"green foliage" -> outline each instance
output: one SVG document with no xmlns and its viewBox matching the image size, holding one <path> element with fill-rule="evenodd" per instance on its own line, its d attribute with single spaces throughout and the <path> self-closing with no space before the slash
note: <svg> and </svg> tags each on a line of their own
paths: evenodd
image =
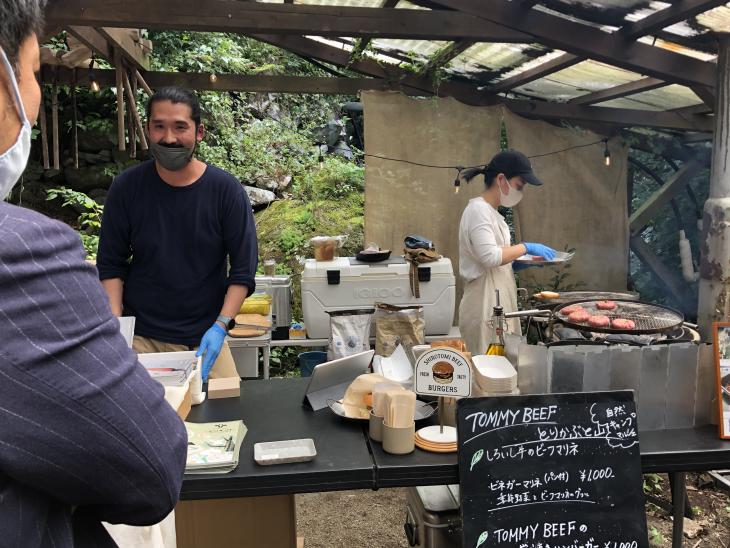
<svg viewBox="0 0 730 548">
<path fill-rule="evenodd" d="M 662 533 L 655 527 L 651 527 L 649 534 L 649 541 L 651 546 L 656 548 L 660 548 L 664 546 L 665 539 Z"/>
<path fill-rule="evenodd" d="M 320 198 L 335 199 L 344 197 L 350 194 L 364 191 L 364 168 L 353 163 L 336 156 L 328 156 L 322 163 L 321 169 L 310 171 L 305 174 L 295 186 L 295 190 L 304 198 L 313 199 Z"/>
<path fill-rule="evenodd" d="M 271 349 L 270 360 L 270 366 L 271 374 L 280 377 L 300 377 L 298 366 L 298 354 L 303 350 L 293 347 L 275 347 Z"/>
<path fill-rule="evenodd" d="M 77 219 L 79 235 L 87 253 L 87 258 L 92 259 L 96 258 L 98 247 L 99 233 L 101 225 L 101 220 L 103 212 L 103 206 L 84 193 L 75 191 L 64 187 L 49 189 L 47 192 L 47 200 L 62 199 L 62 205 L 71 207 L 80 213 Z"/>
<path fill-rule="evenodd" d="M 646 495 L 654 494 L 662 492 L 662 477 L 658 474 L 650 473 L 652 474 L 643 474 L 643 490 Z"/>
<path fill-rule="evenodd" d="M 291 256 L 302 249 L 306 240 L 305 236 L 295 228 L 291 227 L 285 227 L 282 231 L 279 237 L 279 245 L 283 253 L 288 256 Z"/>
</svg>

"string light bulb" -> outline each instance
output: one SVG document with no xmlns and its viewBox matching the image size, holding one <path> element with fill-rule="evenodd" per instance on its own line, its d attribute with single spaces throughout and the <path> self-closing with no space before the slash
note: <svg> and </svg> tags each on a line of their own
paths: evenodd
<svg viewBox="0 0 730 548">
<path fill-rule="evenodd" d="M 90 84 L 90 89 L 95 93 L 99 93 L 101 88 L 98 82 L 94 78 L 92 70 L 95 62 L 95 56 L 93 53 L 91 59 L 88 69 L 88 72 Z"/>
<path fill-rule="evenodd" d="M 214 84 L 218 81 L 218 78 L 216 74 L 215 73 L 211 73 L 209 77 L 210 82 Z"/>
<path fill-rule="evenodd" d="M 610 151 L 608 145 L 608 139 L 604 139 L 604 153 L 605 167 L 609 167 L 611 163 L 611 158 Z"/>
<path fill-rule="evenodd" d="M 456 166 L 457 171 L 457 175 L 454 181 L 454 190 L 455 194 L 458 194 L 460 190 L 461 182 L 461 173 L 464 168 L 460 166 Z"/>
</svg>

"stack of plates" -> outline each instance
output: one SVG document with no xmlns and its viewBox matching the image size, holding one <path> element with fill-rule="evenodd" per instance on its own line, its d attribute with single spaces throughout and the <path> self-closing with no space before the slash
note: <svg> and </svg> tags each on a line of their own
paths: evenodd
<svg viewBox="0 0 730 548">
<path fill-rule="evenodd" d="M 426 451 L 440 453 L 452 453 L 457 451 L 457 439 L 456 428 L 449 426 L 443 426 L 443 432 L 440 426 L 436 425 L 423 428 L 419 430 L 415 433 L 415 445 L 421 449 Z"/>
<path fill-rule="evenodd" d="M 517 389 L 517 372 L 506 357 L 493 355 L 488 356 L 484 355 L 477 355 L 472 358 L 475 368 L 475 378 L 478 385 L 482 392 L 493 394 L 502 394 L 507 395 L 515 393 Z"/>
</svg>

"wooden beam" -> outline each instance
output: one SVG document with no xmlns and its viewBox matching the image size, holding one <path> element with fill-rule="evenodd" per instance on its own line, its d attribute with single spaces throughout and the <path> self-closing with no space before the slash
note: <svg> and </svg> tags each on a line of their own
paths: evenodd
<svg viewBox="0 0 730 548">
<path fill-rule="evenodd" d="M 695 36 L 685 36 L 665 31 L 658 31 L 655 36 L 667 42 L 673 43 L 695 50 L 713 55 L 717 55 L 718 49 L 716 36 L 714 32 L 707 32 L 703 34 Z"/>
<path fill-rule="evenodd" d="M 652 154 L 660 154 L 669 158 L 686 162 L 690 161 L 697 156 L 696 152 L 681 145 L 674 138 L 670 139 L 659 135 L 654 135 L 650 137 L 643 133 L 639 133 L 626 129 L 622 131 L 622 136 L 625 142 L 632 148 Z"/>
<path fill-rule="evenodd" d="M 638 42 L 630 42 L 616 33 L 611 34 L 581 23 L 534 9 L 527 10 L 507 0 L 492 0 L 489 4 L 489 9 L 485 9 L 482 0 L 432 0 L 435 4 L 461 11 L 486 21 L 532 35 L 535 40 L 548 46 L 656 78 L 691 86 L 697 84 L 713 87 L 716 77 L 714 64 L 698 60 L 691 57 Z"/>
<path fill-rule="evenodd" d="M 688 19 L 711 9 L 725 4 L 727 0 L 674 0 L 669 6 L 635 22 L 630 23 L 623 27 L 619 32 L 623 35 L 630 38 L 635 38 L 647 35 L 651 35 L 665 28 Z"/>
<path fill-rule="evenodd" d="M 290 93 L 329 94 L 355 95 L 362 90 L 402 90 L 413 95 L 423 95 L 423 92 L 403 87 L 394 82 L 379 78 L 317 77 L 306 77 L 271 75 L 246 75 L 218 74 L 215 83 L 211 82 L 209 73 L 151 72 L 146 72 L 145 79 L 151 88 L 156 88 L 173 85 L 201 91 L 232 91 Z M 105 87 L 116 86 L 116 74 L 114 70 L 94 69 L 90 71 L 96 82 Z M 57 81 L 62 84 L 70 84 L 72 69 L 57 67 Z M 51 74 L 50 67 L 44 66 L 41 73 L 44 77 Z M 88 82 L 80 81 L 78 85 L 89 86 Z M 152 89 L 146 92 L 151 96 Z"/>
<path fill-rule="evenodd" d="M 659 257 L 655 254 L 647 243 L 639 236 L 634 236 L 630 238 L 630 248 L 647 268 L 656 280 L 675 298 L 683 312 L 691 312 L 693 307 L 688 301 L 687 295 L 689 291 L 686 283 L 683 283 L 675 272 L 666 267 Z"/>
<path fill-rule="evenodd" d="M 110 46 L 106 38 L 100 34 L 97 30 L 90 27 L 86 27 L 74 25 L 69 25 L 66 30 L 89 48 L 92 52 L 98 56 L 113 62 L 113 50 Z"/>
<path fill-rule="evenodd" d="M 206 0 L 202 10 L 200 0 L 107 0 L 103 2 L 96 0 L 65 0 L 50 3 L 46 11 L 46 19 L 53 24 L 69 24 L 100 27 L 123 27 L 216 32 L 298 34 L 302 35 L 403 38 L 441 40 L 473 39 L 494 42 L 520 42 L 531 41 L 528 35 L 460 12 L 435 12 L 427 10 L 349 7 L 302 4 L 279 4 L 222 0 Z"/>
<path fill-rule="evenodd" d="M 714 89 L 707 86 L 697 85 L 691 87 L 692 91 L 710 108 L 714 110 L 716 102 L 716 99 Z"/>
<path fill-rule="evenodd" d="M 124 70 L 122 75 L 124 88 L 128 101 L 132 120 L 134 124 L 130 136 L 130 142 L 134 141 L 134 132 L 135 126 L 139 136 L 141 147 L 145 152 L 148 148 L 143 126 L 141 119 L 136 107 L 136 97 L 133 89 L 130 83 L 126 70 Z"/>
<path fill-rule="evenodd" d="M 713 109 L 709 107 L 704 103 L 688 106 L 675 109 L 671 109 L 671 111 L 680 114 L 684 115 L 693 114 L 707 114 L 712 113 Z"/>
<path fill-rule="evenodd" d="M 571 104 L 587 105 L 599 103 L 632 95 L 642 92 L 666 86 L 668 84 L 662 80 L 651 78 L 644 78 L 606 89 L 594 92 L 571 99 L 567 102 Z"/>
<path fill-rule="evenodd" d="M 48 141 L 46 111 L 46 107 L 44 95 L 44 86 L 41 86 L 41 97 L 39 113 L 39 117 L 41 137 L 41 142 L 43 165 L 44 170 L 50 169 Z"/>
<path fill-rule="evenodd" d="M 634 235 L 640 234 L 647 225 L 665 205 L 669 203 L 671 199 L 678 195 L 695 175 L 702 169 L 708 165 L 708 157 L 703 157 L 705 158 L 692 160 L 686 163 L 660 188 L 649 197 L 631 216 L 629 220 L 630 232 Z"/>
<path fill-rule="evenodd" d="M 288 36 L 253 34 L 252 38 L 280 47 L 303 57 L 312 58 L 342 67 L 346 67 L 356 72 L 388 81 L 395 88 L 399 87 L 404 93 L 428 96 L 434 94 L 434 83 L 431 79 L 397 67 L 366 58 L 362 58 L 351 62 L 349 52 L 300 36 Z M 499 101 L 477 91 L 476 86 L 465 83 L 453 81 L 443 81 L 438 87 L 438 94 L 444 96 L 451 96 L 467 104 L 495 104 Z"/>
<path fill-rule="evenodd" d="M 564 54 L 556 58 L 524 71 L 512 77 L 505 79 L 488 89 L 490 93 L 501 93 L 539 79 L 545 76 L 576 64 L 584 60 L 585 58 L 570 54 Z"/>
<path fill-rule="evenodd" d="M 679 130 L 704 131 L 710 131 L 713 126 L 712 119 L 708 117 L 696 116 L 685 116 L 668 111 L 649 111 L 643 110 L 577 105 L 539 101 L 531 101 L 508 99 L 503 99 L 504 104 L 514 112 L 526 117 L 557 120 L 562 119 L 583 122 L 594 122 L 610 124 L 617 126 L 636 126 L 656 128 L 669 128 Z"/>
<path fill-rule="evenodd" d="M 132 32 L 138 32 L 137 30 L 125 28 L 111 28 L 103 27 L 98 29 L 98 32 L 108 40 L 112 47 L 120 50 L 124 59 L 134 68 L 145 70 L 149 70 L 150 64 L 149 55 L 145 53 L 139 42 L 135 41 L 132 36 Z"/>
<path fill-rule="evenodd" d="M 395 8 L 400 0 L 383 0 L 380 7 L 388 9 Z M 360 52 L 364 51 L 369 45 L 371 40 L 370 38 L 363 38 L 358 48 Z"/>
<path fill-rule="evenodd" d="M 459 40 L 461 41 L 454 42 L 446 46 L 436 53 L 432 58 L 419 72 L 421 74 L 430 74 L 449 63 L 449 62 L 468 49 L 473 46 L 476 42 L 472 40 Z"/>
<path fill-rule="evenodd" d="M 125 108 L 123 82 L 123 64 L 121 54 L 118 49 L 114 51 L 115 81 L 117 106 L 118 138 L 118 150 L 122 152 L 126 150 L 125 125 Z"/>
<path fill-rule="evenodd" d="M 147 83 L 143 76 L 142 76 L 138 70 L 133 69 L 134 75 L 136 80 L 142 87 L 150 98 L 153 94 L 153 91 Z"/>
</svg>

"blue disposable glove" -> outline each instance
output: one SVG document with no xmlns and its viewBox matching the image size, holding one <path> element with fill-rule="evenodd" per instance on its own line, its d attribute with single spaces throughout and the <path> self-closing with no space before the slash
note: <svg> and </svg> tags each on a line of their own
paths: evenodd
<svg viewBox="0 0 730 548">
<path fill-rule="evenodd" d="M 226 335 L 225 329 L 215 322 L 205 333 L 202 338 L 196 357 L 205 354 L 202 364 L 202 381 L 207 381 L 208 375 L 220 352 Z"/>
<path fill-rule="evenodd" d="M 556 255 L 556 251 L 549 247 L 542 244 L 536 243 L 524 243 L 527 253 L 534 256 L 539 256 L 544 258 L 547 260 L 553 260 Z"/>
</svg>

